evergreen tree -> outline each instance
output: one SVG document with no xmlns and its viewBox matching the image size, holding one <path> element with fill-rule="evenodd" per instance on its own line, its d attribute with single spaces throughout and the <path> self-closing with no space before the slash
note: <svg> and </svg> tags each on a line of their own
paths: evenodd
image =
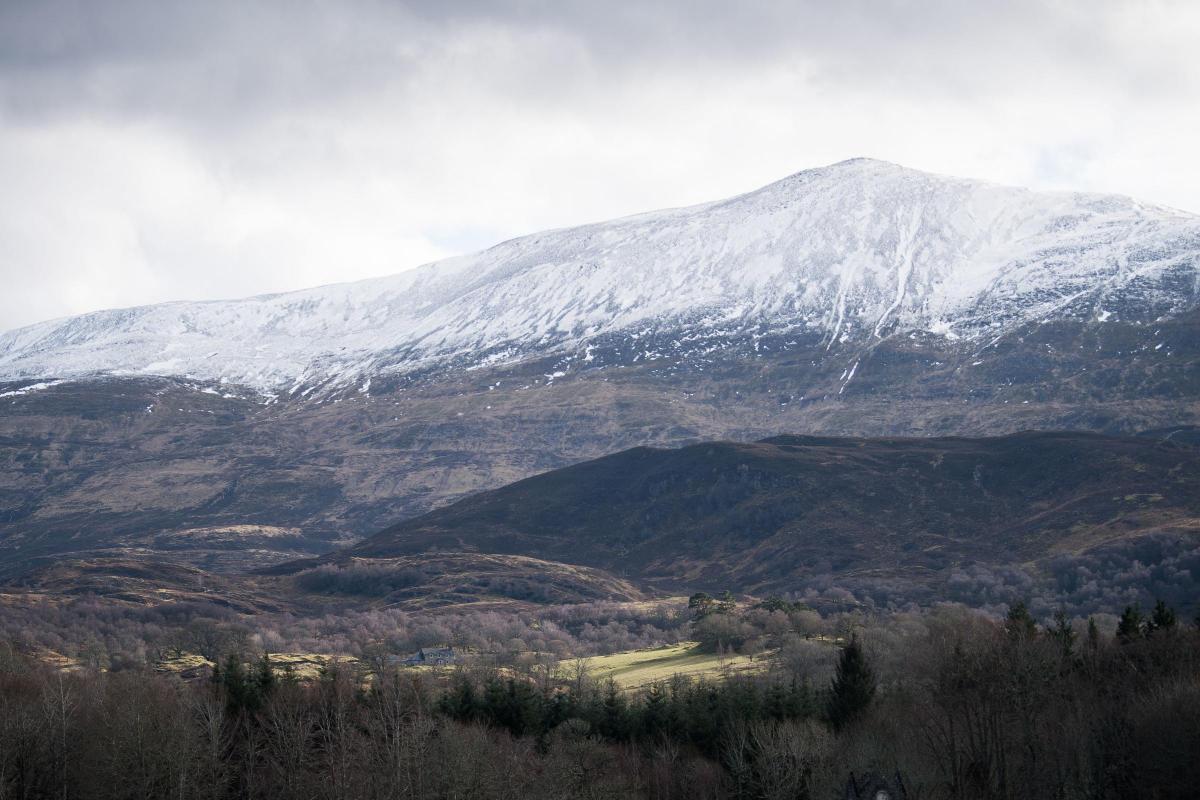
<svg viewBox="0 0 1200 800">
<path fill-rule="evenodd" d="M 1176 627 L 1177 621 L 1175 611 L 1167 606 L 1163 600 L 1159 599 L 1156 603 L 1155 607 L 1147 624 L 1147 630 L 1149 633 L 1162 632 L 1170 632 Z"/>
<path fill-rule="evenodd" d="M 1010 639 L 1017 640 L 1030 640 L 1036 637 L 1037 629 L 1036 624 L 1024 601 L 1019 601 L 1010 607 L 1005 624 L 1005 629 Z"/>
<path fill-rule="evenodd" d="M 1098 652 L 1100 644 L 1100 639 L 1098 630 L 1094 618 L 1089 617 L 1087 630 L 1086 647 L 1089 654 L 1093 655 Z"/>
<path fill-rule="evenodd" d="M 802 608 L 804 604 L 798 603 L 794 604 L 787 601 L 778 595 L 771 595 L 767 599 L 756 604 L 753 608 L 771 611 L 779 611 L 788 612 Z"/>
<path fill-rule="evenodd" d="M 787 693 L 785 712 L 785 717 L 795 719 L 813 717 L 818 711 L 816 697 L 811 685 L 807 679 L 801 681 L 793 677 Z"/>
<path fill-rule="evenodd" d="M 1071 659 L 1074 654 L 1074 646 L 1076 635 L 1066 614 L 1065 610 L 1059 609 L 1054 616 L 1054 626 L 1051 630 L 1051 635 L 1060 646 L 1062 655 L 1065 661 Z"/>
<path fill-rule="evenodd" d="M 718 613 L 727 614 L 733 613 L 736 608 L 736 602 L 732 594 L 729 590 L 725 590 L 721 594 L 718 599 L 716 610 Z"/>
<path fill-rule="evenodd" d="M 274 689 L 277 683 L 275 674 L 271 663 L 269 654 L 264 652 L 258 664 L 255 678 L 256 688 L 259 695 L 264 699 L 270 696 Z"/>
<path fill-rule="evenodd" d="M 603 716 L 601 722 L 601 732 L 608 738 L 619 741 L 626 739 L 629 732 L 629 717 L 627 704 L 615 682 L 610 679 L 605 689 L 603 704 Z"/>
<path fill-rule="evenodd" d="M 876 690 L 876 677 L 856 636 L 851 638 L 850 643 L 842 650 L 832 684 L 827 710 L 828 719 L 835 731 L 840 731 L 860 717 L 872 701 Z"/>
<path fill-rule="evenodd" d="M 572 692 L 556 692 L 547 699 L 543 699 L 543 712 L 542 727 L 544 731 L 548 732 L 570 719 L 581 717 L 578 700 Z"/>
<path fill-rule="evenodd" d="M 773 682 L 767 687 L 762 703 L 763 716 L 768 719 L 781 720 L 785 718 L 786 712 L 787 695 L 785 687 L 781 683 Z"/>
<path fill-rule="evenodd" d="M 442 696 L 439 702 L 440 709 L 449 716 L 460 721 L 472 721 L 477 718 L 480 710 L 473 682 L 464 675 L 460 675 L 453 689 Z"/>
<path fill-rule="evenodd" d="M 1116 633 L 1116 639 L 1124 645 L 1143 637 L 1143 621 L 1140 609 L 1135 605 L 1125 607 L 1121 616 Z"/>
<path fill-rule="evenodd" d="M 652 739 L 668 728 L 669 714 L 667 693 L 663 684 L 655 683 L 650 686 L 643 700 L 640 710 L 640 723 L 639 728 L 642 735 Z"/>
<path fill-rule="evenodd" d="M 252 686 L 247 677 L 245 669 L 240 656 L 235 653 L 231 653 L 226 656 L 224 667 L 220 670 L 220 684 L 225 690 L 227 706 L 231 712 L 237 712 L 254 705 Z"/>
<path fill-rule="evenodd" d="M 689 597 L 688 608 L 692 611 L 694 620 L 702 619 L 706 616 L 714 611 L 716 607 L 716 602 L 714 598 L 705 592 L 698 592 Z"/>
</svg>

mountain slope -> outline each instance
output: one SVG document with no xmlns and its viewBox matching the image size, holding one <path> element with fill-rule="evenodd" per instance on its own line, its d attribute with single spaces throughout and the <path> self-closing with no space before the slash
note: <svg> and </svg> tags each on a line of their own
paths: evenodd
<svg viewBox="0 0 1200 800">
<path fill-rule="evenodd" d="M 1 385 L 0 422 L 0 577 L 58 557 L 118 557 L 166 542 L 173 557 L 224 571 L 320 552 L 471 494 L 562 466 L 639 445 L 670 446 L 715 439 L 754 440 L 783 431 L 861 436 L 993 435 L 1028 428 L 1092 430 L 1125 434 L 1200 425 L 1200 315 L 1193 313 L 1151 326 L 1096 321 L 1030 324 L 978 351 L 937 337 L 891 336 L 864 350 L 827 349 L 817 338 L 764 337 L 723 342 L 706 353 L 589 369 L 548 359 L 447 374 L 392 388 L 377 380 L 370 391 L 322 401 L 282 400 L 272 404 L 186 381 L 130 378 L 66 382 L 32 391 Z M 190 531 L 248 525 L 293 529 L 297 534 L 244 548 L 195 539 Z"/>
<path fill-rule="evenodd" d="M 331 560 L 460 551 L 520 555 L 586 565 L 667 590 L 729 588 L 746 591 L 795 590 L 812 578 L 830 574 L 847 583 L 857 579 L 900 579 L 921 583 L 974 563 L 1013 565 L 1079 552 L 1151 534 L 1200 539 L 1200 450 L 1151 440 L 1072 433 L 1021 433 L 998 438 L 858 439 L 782 436 L 751 444 L 707 443 L 671 450 L 639 448 L 536 476 L 494 491 L 482 493 L 380 532 Z"/>
<path fill-rule="evenodd" d="M 1200 297 L 1200 218 L 1116 196 L 1040 193 L 918 172 L 882 162 L 860 159 L 804 172 L 731 200 L 521 237 L 476 254 L 433 264 L 392 277 L 235 301 L 169 304 L 100 312 L 23 328 L 0 336 L 0 379 L 65 378 L 107 374 L 187 377 L 250 387 L 264 393 L 307 393 L 322 385 L 345 386 L 375 377 L 455 366 L 506 363 L 553 353 L 594 362 L 594 347 L 619 335 L 626 343 L 620 361 L 712 347 L 714 338 L 788 330 L 816 335 L 824 344 L 871 343 L 893 332 L 923 331 L 982 343 L 1034 321 L 1063 319 L 1150 322 L 1195 308 Z M 660 339 L 653 348 L 640 346 L 645 337 Z"/>
<path fill-rule="evenodd" d="M 638 445 L 662 447 L 714 440 L 752 441 L 783 432 L 867 436 L 994 435 L 1026 429 L 1066 429 L 1128 434 L 1200 424 L 1200 310 L 1196 306 L 1196 218 L 1118 198 L 1040 194 L 920 173 L 877 162 L 857 161 L 809 171 L 730 201 L 525 237 L 480 254 L 381 280 L 227 303 L 177 304 L 87 315 L 0 335 L 0 578 L 64 558 L 120 558 L 151 550 L 201 569 L 229 572 L 324 552 L 478 491 Z M 197 535 L 196 531 L 288 530 L 287 536 Z"/>
</svg>

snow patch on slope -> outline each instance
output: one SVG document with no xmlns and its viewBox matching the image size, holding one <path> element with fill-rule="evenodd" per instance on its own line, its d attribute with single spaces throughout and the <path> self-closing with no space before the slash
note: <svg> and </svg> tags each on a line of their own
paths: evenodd
<svg viewBox="0 0 1200 800">
<path fill-rule="evenodd" d="M 0 398 L 5 398 L 22 396 L 41 391 L 64 382 L 60 380 L 53 380 L 55 381 L 40 382 L 24 386 L 17 389 L 0 392 Z"/>
</svg>

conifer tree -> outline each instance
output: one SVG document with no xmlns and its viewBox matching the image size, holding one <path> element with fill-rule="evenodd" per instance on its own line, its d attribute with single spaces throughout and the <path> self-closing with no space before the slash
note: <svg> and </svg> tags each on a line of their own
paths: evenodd
<svg viewBox="0 0 1200 800">
<path fill-rule="evenodd" d="M 1155 607 L 1147 624 L 1147 631 L 1150 633 L 1161 632 L 1168 632 L 1173 630 L 1177 623 L 1176 615 L 1174 610 L 1167 606 L 1163 600 L 1159 599 L 1156 603 Z"/>
<path fill-rule="evenodd" d="M 698 592 L 689 597 L 688 607 L 693 613 L 693 618 L 696 620 L 702 619 L 714 610 L 716 606 L 716 600 L 710 595 L 705 592 Z"/>
<path fill-rule="evenodd" d="M 450 716 L 461 721 L 470 721 L 477 718 L 479 711 L 479 705 L 476 695 L 474 683 L 465 676 L 459 676 L 453 690 L 443 695 L 440 701 L 441 709 Z"/>
<path fill-rule="evenodd" d="M 1062 655 L 1065 660 L 1071 659 L 1074 654 L 1074 646 L 1076 635 L 1066 614 L 1065 610 L 1059 609 L 1054 616 L 1054 626 L 1050 633 L 1060 646 Z"/>
<path fill-rule="evenodd" d="M 1024 601 L 1019 601 L 1010 607 L 1005 624 L 1005 629 L 1010 639 L 1017 640 L 1030 640 L 1036 637 L 1037 629 L 1036 624 Z"/>
<path fill-rule="evenodd" d="M 650 737 L 654 737 L 667 728 L 669 714 L 666 689 L 662 683 L 654 683 L 649 688 L 643 700 L 641 711 L 641 734 Z"/>
<path fill-rule="evenodd" d="M 601 728 L 604 735 L 612 739 L 620 741 L 627 738 L 628 730 L 628 710 L 625 698 L 621 695 L 618 686 L 611 678 L 605 688 L 603 703 L 603 717 L 601 723 Z"/>
<path fill-rule="evenodd" d="M 1140 639 L 1143 635 L 1143 624 L 1141 610 L 1135 605 L 1125 607 L 1121 616 L 1116 633 L 1117 640 L 1124 644 Z"/>
<path fill-rule="evenodd" d="M 247 679 L 245 669 L 240 656 L 235 653 L 229 653 L 225 660 L 225 664 L 220 673 L 220 684 L 224 687 L 226 695 L 226 704 L 231 712 L 242 710 L 251 704 L 251 687 Z"/>
<path fill-rule="evenodd" d="M 277 683 L 275 674 L 271 663 L 269 654 L 264 652 L 258 664 L 255 678 L 256 688 L 259 695 L 263 698 L 269 697 Z"/>
<path fill-rule="evenodd" d="M 727 614 L 732 614 L 736 607 L 736 601 L 729 590 L 724 590 L 718 598 L 717 608 L 716 609 L 718 613 Z"/>
<path fill-rule="evenodd" d="M 840 731 L 860 717 L 872 701 L 876 690 L 876 677 L 857 638 L 853 636 L 850 642 L 842 651 L 832 683 L 827 712 L 829 722 L 835 731 Z"/>
</svg>

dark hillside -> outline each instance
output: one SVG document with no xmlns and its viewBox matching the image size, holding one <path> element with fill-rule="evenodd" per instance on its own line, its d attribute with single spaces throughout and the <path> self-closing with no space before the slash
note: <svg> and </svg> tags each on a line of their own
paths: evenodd
<svg viewBox="0 0 1200 800">
<path fill-rule="evenodd" d="M 978 563 L 1021 564 L 1056 555 L 1072 554 L 1142 535 L 1167 532 L 1188 538 L 1200 531 L 1200 450 L 1160 441 L 1082 433 L 1023 433 L 991 438 L 871 439 L 783 436 L 751 444 L 710 443 L 669 450 L 638 448 L 551 472 L 472 497 L 385 530 L 347 551 L 357 557 L 386 557 L 432 551 L 467 551 L 521 555 L 601 568 L 623 577 L 668 590 L 719 585 L 749 591 L 787 588 L 795 577 L 814 574 L 896 576 L 919 581 L 949 568 Z"/>
</svg>

